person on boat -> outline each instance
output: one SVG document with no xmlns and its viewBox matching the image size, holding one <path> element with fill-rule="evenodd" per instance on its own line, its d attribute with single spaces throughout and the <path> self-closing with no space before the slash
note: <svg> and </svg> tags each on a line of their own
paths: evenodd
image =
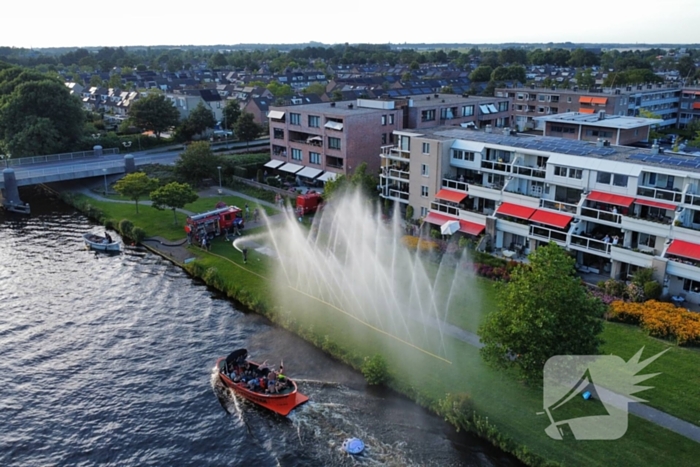
<svg viewBox="0 0 700 467">
<path fill-rule="evenodd" d="M 254 378 L 256 377 L 252 378 L 247 382 L 247 386 L 249 390 L 254 391 L 259 387 L 259 382 L 258 378 Z"/>
<path fill-rule="evenodd" d="M 105 233 L 105 237 L 107 241 L 107 243 L 113 243 L 113 240 L 111 236 L 106 232 Z"/>
<path fill-rule="evenodd" d="M 278 392 L 278 387 L 277 372 L 273 370 L 268 373 L 267 380 L 267 393 L 273 394 Z"/>
</svg>

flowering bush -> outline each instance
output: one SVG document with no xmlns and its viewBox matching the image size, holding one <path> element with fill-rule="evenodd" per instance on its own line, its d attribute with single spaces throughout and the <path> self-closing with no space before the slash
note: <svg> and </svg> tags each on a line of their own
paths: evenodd
<svg viewBox="0 0 700 467">
<path fill-rule="evenodd" d="M 619 301 L 612 302 L 609 308 L 608 317 L 613 320 L 633 324 L 638 324 L 652 336 L 661 338 L 674 339 L 680 345 L 700 345 L 700 314 L 690 312 L 669 303 L 650 300 L 643 303 L 634 303 Z"/>
<path fill-rule="evenodd" d="M 438 242 L 431 240 L 422 239 L 418 237 L 406 235 L 401 238 L 402 244 L 412 251 L 429 252 L 434 252 L 440 250 L 440 246 Z"/>
</svg>

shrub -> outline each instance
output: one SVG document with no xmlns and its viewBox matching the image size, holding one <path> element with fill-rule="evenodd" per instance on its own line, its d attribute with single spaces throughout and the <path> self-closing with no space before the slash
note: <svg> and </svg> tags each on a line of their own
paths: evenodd
<svg viewBox="0 0 700 467">
<path fill-rule="evenodd" d="M 431 228 L 430 233 L 431 238 L 435 239 L 439 239 L 441 236 L 441 234 L 439 230 L 436 229 L 432 229 Z"/>
<path fill-rule="evenodd" d="M 409 221 L 413 219 L 414 211 L 414 210 L 413 206 L 409 205 L 406 208 L 406 214 L 405 212 L 406 220 L 410 220 Z"/>
<path fill-rule="evenodd" d="M 106 229 L 109 229 L 113 230 L 115 229 L 114 222 L 116 222 L 112 219 L 104 219 L 103 224 Z"/>
<path fill-rule="evenodd" d="M 678 345 L 700 345 L 700 314 L 690 312 L 685 309 L 676 307 L 674 304 L 653 300 L 642 303 L 633 303 L 618 301 L 613 302 L 610 306 L 608 316 L 612 320 L 638 325 L 652 336 L 667 339 L 674 339 Z"/>
<path fill-rule="evenodd" d="M 234 170 L 234 174 L 239 177 L 243 178 L 247 178 L 248 176 L 248 170 L 244 167 L 235 167 Z"/>
<path fill-rule="evenodd" d="M 644 284 L 643 290 L 645 298 L 649 300 L 657 300 L 661 296 L 662 290 L 662 286 L 656 281 L 651 281 Z"/>
<path fill-rule="evenodd" d="M 146 233 L 142 228 L 138 227 L 133 227 L 132 231 L 130 236 L 133 241 L 137 243 L 141 243 L 146 236 Z"/>
<path fill-rule="evenodd" d="M 455 426 L 457 431 L 464 430 L 469 430 L 473 427 L 474 405 L 472 400 L 469 394 L 461 393 L 459 394 L 447 394 L 446 398 L 438 402 L 439 410 L 443 415 L 445 420 Z"/>
<path fill-rule="evenodd" d="M 604 294 L 611 296 L 616 297 L 621 299 L 627 291 L 627 287 L 624 282 L 613 279 L 609 279 L 604 282 L 601 288 Z"/>
<path fill-rule="evenodd" d="M 118 227 L 118 229 L 121 234 L 122 235 L 127 237 L 132 238 L 132 231 L 134 227 L 133 223 L 129 220 L 127 219 L 123 219 L 119 222 Z"/>
<path fill-rule="evenodd" d="M 267 180 L 267 184 L 273 187 L 280 187 L 281 185 L 280 181 L 277 178 L 273 177 L 268 177 Z"/>
<path fill-rule="evenodd" d="M 362 366 L 361 371 L 368 384 L 373 385 L 379 385 L 385 382 L 388 378 L 388 367 L 386 362 L 382 356 L 376 353 L 373 357 L 366 357 Z"/>
</svg>

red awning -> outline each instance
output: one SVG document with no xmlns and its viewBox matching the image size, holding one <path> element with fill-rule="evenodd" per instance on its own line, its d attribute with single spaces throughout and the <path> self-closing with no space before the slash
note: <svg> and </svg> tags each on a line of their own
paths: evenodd
<svg viewBox="0 0 700 467">
<path fill-rule="evenodd" d="M 427 216 L 424 219 L 424 221 L 433 224 L 440 226 L 449 221 L 457 220 L 457 218 L 433 212 L 429 212 Z"/>
<path fill-rule="evenodd" d="M 537 209 L 530 219 L 530 221 L 540 223 L 559 228 L 565 228 L 574 217 L 567 215 L 544 210 Z"/>
<path fill-rule="evenodd" d="M 671 244 L 667 250 L 667 254 L 670 254 L 696 260 L 700 260 L 700 245 L 692 243 L 679 240 L 673 240 Z"/>
<path fill-rule="evenodd" d="M 512 217 L 524 219 L 526 220 L 530 218 L 536 210 L 535 208 L 532 208 L 509 203 L 504 202 L 499 206 L 496 213 Z"/>
<path fill-rule="evenodd" d="M 591 114 L 595 113 L 595 109 L 589 108 L 579 108 L 579 113 Z"/>
<path fill-rule="evenodd" d="M 700 103 L 696 102 L 692 104 L 692 109 L 696 110 L 700 109 Z"/>
<path fill-rule="evenodd" d="M 579 103 L 583 103 L 590 104 L 592 100 L 592 97 L 582 96 L 580 97 L 579 98 Z"/>
<path fill-rule="evenodd" d="M 639 199 L 635 199 L 635 204 L 644 205 L 654 207 L 667 210 L 675 210 L 676 206 L 671 204 L 660 202 L 653 200 Z"/>
<path fill-rule="evenodd" d="M 485 230 L 485 226 L 480 224 L 475 223 L 463 220 L 459 220 L 460 226 L 459 231 L 470 235 L 477 236 L 481 234 Z"/>
<path fill-rule="evenodd" d="M 459 203 L 463 200 L 468 196 L 466 193 L 454 191 L 446 189 L 441 189 L 435 196 L 435 198 L 448 201 L 455 203 Z"/>
<path fill-rule="evenodd" d="M 625 207 L 629 207 L 635 200 L 634 198 L 630 197 L 596 191 L 592 191 L 587 198 L 588 201 L 596 201 L 604 203 L 609 204 Z"/>
</svg>

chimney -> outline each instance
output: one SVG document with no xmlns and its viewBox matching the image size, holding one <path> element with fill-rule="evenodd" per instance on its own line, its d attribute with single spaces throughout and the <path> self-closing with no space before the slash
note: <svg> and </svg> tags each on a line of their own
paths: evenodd
<svg viewBox="0 0 700 467">
<path fill-rule="evenodd" d="M 651 147 L 651 151 L 652 155 L 658 155 L 659 153 L 659 145 L 655 143 Z"/>
<path fill-rule="evenodd" d="M 503 135 L 510 136 L 511 132 L 509 127 L 504 127 L 502 131 Z"/>
<path fill-rule="evenodd" d="M 600 110 L 598 113 L 598 120 L 604 120 L 606 117 L 605 111 L 604 110 Z"/>
<path fill-rule="evenodd" d="M 487 124 L 485 127 L 485 132 L 488 133 L 492 133 L 492 126 L 491 124 Z"/>
<path fill-rule="evenodd" d="M 351 109 L 353 109 L 353 105 L 351 102 L 349 105 L 348 103 L 348 108 Z"/>
<path fill-rule="evenodd" d="M 330 105 L 331 107 L 335 107 L 336 105 L 336 103 L 335 102 L 331 102 Z"/>
<path fill-rule="evenodd" d="M 602 138 L 598 138 L 596 142 L 596 146 L 599 147 L 604 147 L 604 140 Z"/>
<path fill-rule="evenodd" d="M 439 94 L 434 94 L 434 97 L 437 98 L 439 97 Z"/>
</svg>

